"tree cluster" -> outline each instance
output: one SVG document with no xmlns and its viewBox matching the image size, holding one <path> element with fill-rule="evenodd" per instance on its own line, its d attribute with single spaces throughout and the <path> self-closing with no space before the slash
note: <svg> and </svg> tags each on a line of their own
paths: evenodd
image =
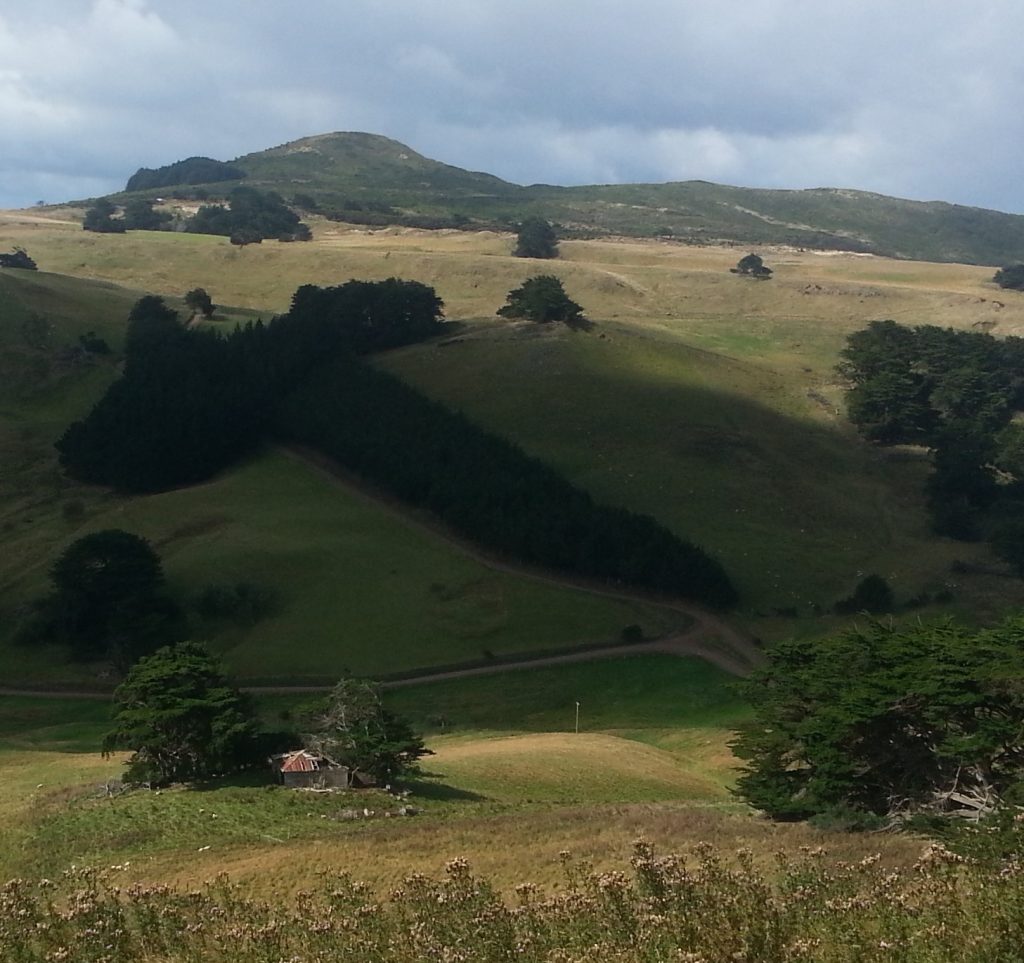
<svg viewBox="0 0 1024 963">
<path fill-rule="evenodd" d="M 37 270 L 37 264 L 27 253 L 23 248 L 15 247 L 10 253 L 0 253 L 0 268 L 12 268 L 28 270 Z"/>
<path fill-rule="evenodd" d="M 124 204 L 123 221 L 125 230 L 145 230 L 156 231 L 168 229 L 173 219 L 172 214 L 168 211 L 154 209 L 154 199 L 137 197 L 129 200 Z"/>
<path fill-rule="evenodd" d="M 308 285 L 297 292 L 290 312 L 267 323 L 251 323 L 225 337 L 208 329 L 186 328 L 161 297 L 144 296 L 131 309 L 126 336 L 124 372 L 83 420 L 72 424 L 57 443 L 62 467 L 79 480 L 134 492 L 157 491 L 204 480 L 251 451 L 266 431 L 270 417 L 285 395 L 311 368 L 336 356 L 395 347 L 422 339 L 440 331 L 442 303 L 430 286 L 392 278 L 381 282 L 352 281 L 338 287 L 321 289 Z M 203 300 L 193 291 L 192 301 Z"/>
<path fill-rule="evenodd" d="M 443 328 L 443 302 L 432 287 L 395 278 L 377 282 L 352 280 L 335 287 L 302 286 L 294 293 L 287 320 L 293 330 L 321 340 L 321 350 L 333 355 L 342 351 L 363 354 L 389 349 L 424 340 L 439 334 Z M 308 350 L 316 350 L 311 342 Z"/>
<path fill-rule="evenodd" d="M 341 679 L 321 707 L 310 715 L 307 734 L 260 732 L 250 699 L 230 684 L 219 661 L 197 643 L 187 642 L 163 647 L 137 661 L 114 693 L 113 726 L 103 740 L 103 751 L 131 750 L 125 773 L 126 782 L 154 787 L 209 778 L 264 764 L 269 753 L 292 748 L 301 740 L 307 749 L 323 755 L 332 762 L 372 776 L 382 784 L 416 771 L 417 760 L 431 753 L 406 721 L 384 708 L 379 685 L 367 680 Z"/>
<path fill-rule="evenodd" d="M 159 189 L 170 186 L 194 185 L 241 179 L 247 176 L 245 171 L 233 165 L 206 157 L 195 156 L 155 169 L 141 168 L 129 178 L 125 188 L 127 192 Z"/>
<path fill-rule="evenodd" d="M 298 215 L 288 207 L 278 193 L 270 191 L 261 191 L 251 187 L 239 186 L 230 191 L 228 205 L 214 204 L 202 206 L 186 224 L 186 231 L 192 233 L 220 235 L 232 238 L 233 244 L 257 243 L 264 239 L 272 238 L 308 240 L 311 236 L 308 227 L 301 222 Z"/>
<path fill-rule="evenodd" d="M 526 319 L 541 323 L 560 321 L 570 325 L 584 321 L 581 306 L 567 296 L 560 278 L 549 275 L 530 277 L 520 287 L 508 292 L 505 305 L 498 309 L 497 314 L 502 317 Z"/>
<path fill-rule="evenodd" d="M 83 230 L 99 233 L 124 233 L 127 229 L 124 219 L 116 217 L 116 206 L 106 198 L 100 198 L 90 207 L 86 210 L 83 221 Z"/>
<path fill-rule="evenodd" d="M 1024 784 L 1024 672 L 1024 618 L 1017 616 L 994 628 L 977 632 L 949 621 L 900 627 L 873 622 L 828 640 L 797 640 L 779 643 L 768 650 L 767 661 L 744 686 L 755 713 L 733 747 L 747 763 L 736 790 L 747 801 L 777 818 L 801 819 L 838 810 L 893 818 L 920 812 L 986 814 L 1003 802 L 1018 799 Z"/>
<path fill-rule="evenodd" d="M 460 414 L 451 412 L 385 372 L 344 360 L 315 370 L 285 402 L 278 423 L 282 433 L 321 451 L 381 489 L 438 516 L 455 531 L 481 545 L 525 563 L 689 598 L 717 607 L 730 607 L 736 600 L 736 591 L 721 566 L 697 547 L 671 533 L 650 517 L 598 504 L 550 468 L 512 444 L 481 429 Z"/>
<path fill-rule="evenodd" d="M 1024 448 L 1024 432 L 1011 418 L 1024 407 L 1024 338 L 995 339 L 991 335 L 929 326 L 904 327 L 892 321 L 877 321 L 848 337 L 839 369 L 848 382 L 847 403 L 849 417 L 865 437 L 881 444 L 911 443 L 929 446 L 933 453 L 933 472 L 927 483 L 927 501 L 936 532 L 968 541 L 998 532 L 994 517 L 1024 517 L 1024 463 L 1017 456 Z M 1020 550 L 1020 564 L 1024 566 L 1024 549 Z"/>
<path fill-rule="evenodd" d="M 996 271 L 992 279 L 998 286 L 1004 289 L 1017 290 L 1024 290 L 1024 264 L 1018 264 L 1007 266 Z"/>
</svg>

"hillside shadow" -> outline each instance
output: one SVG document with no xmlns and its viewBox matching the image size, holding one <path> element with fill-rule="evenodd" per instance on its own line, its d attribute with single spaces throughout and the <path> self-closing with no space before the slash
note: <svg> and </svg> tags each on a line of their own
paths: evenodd
<svg viewBox="0 0 1024 963">
<path fill-rule="evenodd" d="M 443 802 L 479 802 L 486 801 L 488 797 L 435 780 L 443 779 L 445 774 L 424 771 L 416 778 L 403 780 L 403 786 L 412 792 L 414 796 L 422 799 Z"/>
</svg>

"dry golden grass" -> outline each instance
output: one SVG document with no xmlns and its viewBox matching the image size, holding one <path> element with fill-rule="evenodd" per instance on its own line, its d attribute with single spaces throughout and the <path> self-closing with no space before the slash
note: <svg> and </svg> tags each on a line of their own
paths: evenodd
<svg viewBox="0 0 1024 963">
<path fill-rule="evenodd" d="M 722 786 L 704 774 L 692 771 L 669 751 L 604 733 L 532 733 L 483 739 L 459 737 L 441 740 L 434 746 L 436 755 L 427 762 L 429 770 L 441 774 L 447 783 L 503 803 L 534 802 L 619 802 L 656 799 L 723 800 Z"/>
<path fill-rule="evenodd" d="M 634 840 L 644 837 L 661 852 L 685 853 L 701 842 L 709 842 L 725 854 L 744 848 L 754 851 L 757 862 L 767 869 L 777 851 L 795 854 L 802 847 L 824 847 L 834 858 L 854 861 L 879 852 L 892 865 L 910 865 L 927 845 L 912 836 L 824 833 L 803 824 L 775 824 L 742 810 L 688 803 L 626 803 L 620 804 L 519 808 L 446 819 L 424 816 L 406 819 L 367 820 L 342 840 L 276 844 L 267 841 L 242 849 L 156 858 L 132 867 L 132 876 L 190 886 L 223 872 L 256 894 L 292 892 L 310 886 L 319 873 L 345 871 L 381 891 L 389 889 L 412 871 L 437 875 L 452 857 L 465 856 L 476 871 L 506 891 L 526 880 L 554 889 L 564 881 L 559 853 L 566 851 L 600 869 L 620 868 L 627 863 Z"/>
</svg>

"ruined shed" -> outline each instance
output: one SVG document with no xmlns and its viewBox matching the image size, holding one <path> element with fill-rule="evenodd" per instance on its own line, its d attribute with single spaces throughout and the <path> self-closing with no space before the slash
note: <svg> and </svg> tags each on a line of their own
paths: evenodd
<svg viewBox="0 0 1024 963">
<path fill-rule="evenodd" d="M 336 788 L 341 789 L 348 788 L 351 783 L 351 772 L 348 767 L 336 765 L 324 756 L 300 749 L 272 756 L 270 762 L 278 782 L 289 788 L 326 789 Z"/>
</svg>

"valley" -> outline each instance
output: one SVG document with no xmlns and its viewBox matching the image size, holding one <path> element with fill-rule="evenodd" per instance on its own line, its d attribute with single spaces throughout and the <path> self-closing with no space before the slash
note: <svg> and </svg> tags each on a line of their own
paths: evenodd
<svg viewBox="0 0 1024 963">
<path fill-rule="evenodd" d="M 981 625 L 1024 603 L 1024 585 L 981 543 L 957 542 L 931 534 L 921 491 L 929 466 L 923 449 L 873 447 L 846 422 L 836 364 L 846 336 L 877 319 L 1024 335 L 1024 300 L 991 284 L 991 268 L 772 246 L 756 248 L 775 273 L 768 284 L 729 273 L 746 248 L 615 237 L 561 241 L 561 258 L 544 264 L 511 257 L 512 234 L 347 225 L 311 216 L 312 242 L 232 246 L 225 237 L 169 233 L 88 234 L 67 208 L 0 216 L 0 250 L 25 247 L 40 271 L 0 271 L 0 527 L 0 686 L 0 816 L 0 874 L 57 877 L 68 865 L 101 866 L 115 883 L 197 888 L 224 872 L 246 895 L 286 902 L 340 868 L 385 894 L 411 873 L 443 874 L 446 860 L 462 855 L 504 895 L 526 880 L 565 894 L 564 849 L 602 874 L 626 868 L 638 836 L 665 852 L 689 852 L 709 841 L 734 869 L 747 858 L 771 876 L 777 852 L 829 850 L 830 859 L 909 871 L 927 844 L 914 833 L 874 835 L 760 818 L 732 793 L 739 767 L 730 743 L 752 715 L 735 684 L 774 642 L 828 637 L 855 622 L 832 611 L 866 573 L 885 575 L 901 607 L 922 594 L 943 599 L 897 612 L 906 622 L 950 615 Z M 446 329 L 439 337 L 374 355 L 371 363 L 549 464 L 599 502 L 644 513 L 719 558 L 740 592 L 736 610 L 712 615 L 661 597 L 536 571 L 476 548 L 419 509 L 410 509 L 309 452 L 274 442 L 202 484 L 145 495 L 123 495 L 72 481 L 59 471 L 52 441 L 118 378 L 127 311 L 144 292 L 161 295 L 187 318 L 183 294 L 200 286 L 213 296 L 215 331 L 285 312 L 296 287 L 391 277 L 431 284 L 445 303 Z M 108 666 L 68 661 L 58 645 L 26 646 L 17 635 L 59 552 L 80 536 L 112 528 L 139 533 L 160 553 L 171 594 L 189 605 L 211 584 L 272 585 L 278 605 L 254 624 L 195 623 L 236 683 L 251 689 L 267 727 L 291 725 L 316 693 L 287 689 L 324 686 L 349 673 L 392 681 L 385 702 L 423 733 L 432 752 L 408 786 L 416 818 L 394 816 L 401 801 L 377 789 L 335 797 L 270 787 L 262 771 L 189 787 L 107 794 L 125 757 L 97 752 L 110 718 L 105 700 L 16 695 L 13 690 L 109 692 L 117 681 Z M 592 323 L 585 331 L 495 317 L 508 291 L 540 269 L 558 276 Z M 113 355 L 85 359 L 69 350 L 88 331 L 108 341 Z M 581 660 L 504 669 L 506 663 L 564 656 Z M 487 674 L 422 679 L 463 667 Z"/>
</svg>

